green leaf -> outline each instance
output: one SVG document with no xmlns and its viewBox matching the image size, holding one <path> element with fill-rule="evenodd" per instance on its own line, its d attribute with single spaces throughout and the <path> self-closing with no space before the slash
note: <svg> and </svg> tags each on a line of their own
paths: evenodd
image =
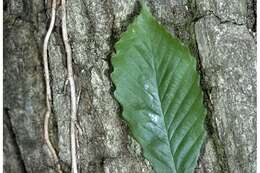
<svg viewBox="0 0 260 173">
<path fill-rule="evenodd" d="M 116 53 L 112 59 L 112 63 L 114 70 L 112 74 L 112 79 L 116 87 L 115 96 L 123 108 L 123 117 L 127 122 L 135 139 L 141 144 L 144 155 L 152 164 L 156 173 L 190 173 L 194 171 L 203 141 L 205 136 L 204 121 L 206 111 L 203 105 L 203 97 L 200 85 L 199 73 L 196 70 L 196 60 L 177 38 L 171 36 L 153 17 L 149 11 L 148 7 L 144 6 L 140 14 L 128 28 L 116 45 Z"/>
</svg>

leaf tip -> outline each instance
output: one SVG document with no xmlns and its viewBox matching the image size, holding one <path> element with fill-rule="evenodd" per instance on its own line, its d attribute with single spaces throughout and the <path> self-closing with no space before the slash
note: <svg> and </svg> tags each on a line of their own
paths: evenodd
<svg viewBox="0 0 260 173">
<path fill-rule="evenodd" d="M 144 0 L 140 0 L 140 3 L 142 8 L 141 13 L 143 13 L 151 15 L 150 9 L 147 4 Z"/>
</svg>

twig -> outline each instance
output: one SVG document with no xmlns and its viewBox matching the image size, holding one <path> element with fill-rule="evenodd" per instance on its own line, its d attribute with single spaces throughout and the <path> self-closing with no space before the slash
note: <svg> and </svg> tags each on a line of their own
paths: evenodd
<svg viewBox="0 0 260 173">
<path fill-rule="evenodd" d="M 56 11 L 56 0 L 52 0 L 51 15 L 51 21 L 47 32 L 44 40 L 43 49 L 43 54 L 44 68 L 46 91 L 46 103 L 47 109 L 45 113 L 44 124 L 44 137 L 48 147 L 53 157 L 55 163 L 57 167 L 57 171 L 60 173 L 62 173 L 61 166 L 60 166 L 58 157 L 56 152 L 49 138 L 49 120 L 51 112 L 51 101 L 52 99 L 51 94 L 50 79 L 49 74 L 48 57 L 47 52 L 49 39 L 54 27 Z"/>
<path fill-rule="evenodd" d="M 81 95 L 81 88 L 80 88 L 78 93 L 77 100 L 77 111 L 79 108 L 79 103 Z"/>
<path fill-rule="evenodd" d="M 67 77 L 64 83 L 63 89 L 63 93 L 66 94 L 68 82 L 68 81 Z"/>
<path fill-rule="evenodd" d="M 76 136 L 76 144 L 77 148 L 80 148 L 79 138 L 82 134 L 82 130 L 80 125 L 78 121 L 76 121 L 75 124 L 77 130 L 76 133 L 77 131 Z M 77 112 L 77 117 L 78 115 L 79 105 L 81 94 L 81 89 L 80 87 L 77 97 L 77 110 L 76 108 Z M 79 154 L 77 159 L 80 160 L 80 156 Z M 79 162 L 78 167 L 80 170 L 80 166 L 81 166 Z"/>
<path fill-rule="evenodd" d="M 76 121 L 76 124 L 75 124 L 79 135 L 81 136 L 83 132 L 81 127 L 78 121 Z M 77 113 L 78 115 L 79 105 L 81 94 L 81 88 L 80 88 L 78 93 L 77 100 Z"/>
<path fill-rule="evenodd" d="M 75 123 L 77 119 L 76 112 L 77 114 L 77 104 L 76 91 L 74 78 L 72 65 L 72 61 L 71 48 L 68 41 L 68 36 L 66 22 L 66 4 L 65 0 L 61 0 L 62 18 L 62 32 L 63 40 L 67 57 L 67 64 L 68 76 L 68 80 L 70 85 L 71 103 L 71 122 L 70 126 L 71 146 L 71 159 L 72 165 L 71 163 L 72 169 L 72 173 L 77 173 L 77 162 L 76 143 L 76 137 L 75 133 L 76 131 L 75 127 Z"/>
</svg>

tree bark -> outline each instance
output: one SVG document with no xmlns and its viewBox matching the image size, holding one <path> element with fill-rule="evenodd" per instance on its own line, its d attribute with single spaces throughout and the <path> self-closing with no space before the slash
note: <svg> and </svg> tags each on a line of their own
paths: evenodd
<svg viewBox="0 0 260 173">
<path fill-rule="evenodd" d="M 181 39 L 191 50 L 193 54 L 197 59 L 208 113 L 205 125 L 208 133 L 195 173 L 217 173 L 221 172 L 256 173 L 256 71 L 255 67 L 256 59 L 256 5 L 256 1 L 236 0 L 160 0 L 148 0 L 148 4 L 154 16 L 174 35 Z M 72 53 L 74 75 L 77 92 L 81 91 L 77 117 L 82 133 L 77 134 L 78 142 L 78 159 L 79 172 L 88 173 L 152 173 L 152 166 L 143 158 L 141 148 L 131 136 L 126 124 L 120 117 L 121 108 L 113 96 L 114 87 L 110 79 L 112 68 L 110 63 L 111 57 L 114 52 L 114 45 L 122 33 L 138 14 L 140 10 L 140 3 L 135 0 L 131 1 L 127 0 L 75 0 L 67 2 L 67 27 Z M 4 129 L 4 164 L 4 172 L 9 173 L 36 173 L 50 173 L 55 172 L 55 166 L 44 139 L 44 114 L 46 110 L 45 101 L 45 87 L 42 57 L 42 44 L 50 21 L 51 1 L 37 0 L 4 0 L 4 107 L 5 113 L 4 120 L 9 122 Z M 49 43 L 48 50 L 52 96 L 52 109 L 49 132 L 51 140 L 58 154 L 64 173 L 70 172 L 71 161 L 70 144 L 70 88 L 65 86 L 67 76 L 66 55 L 62 39 L 60 2 L 58 1 L 55 27 Z"/>
</svg>

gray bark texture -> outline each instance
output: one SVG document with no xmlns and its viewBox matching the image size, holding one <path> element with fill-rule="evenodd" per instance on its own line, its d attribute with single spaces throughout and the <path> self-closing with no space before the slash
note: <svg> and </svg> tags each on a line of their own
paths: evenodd
<svg viewBox="0 0 260 173">
<path fill-rule="evenodd" d="M 205 102 L 208 112 L 205 124 L 208 134 L 199 159 L 195 173 L 256 173 L 256 23 L 256 0 L 149 0 L 147 2 L 154 16 L 174 35 L 181 39 L 191 50 L 198 62 L 198 66 L 202 79 L 201 84 L 204 90 Z M 70 44 L 71 44 L 77 91 L 82 90 L 79 102 L 78 121 L 83 132 L 78 135 L 78 152 L 79 170 L 83 173 L 152 173 L 152 166 L 143 158 L 141 148 L 131 136 L 125 122 L 120 118 L 121 108 L 113 96 L 114 87 L 110 79 L 111 68 L 110 60 L 114 51 L 113 46 L 127 27 L 138 14 L 140 10 L 140 3 L 135 0 L 75 0 L 67 2 L 67 24 Z M 46 109 L 45 102 L 45 88 L 42 55 L 42 44 L 50 20 L 51 0 L 4 0 L 4 173 L 54 173 L 55 165 L 44 141 L 43 122 Z M 55 27 L 50 39 L 48 50 L 52 92 L 53 92 L 52 111 L 49 130 L 51 140 L 60 157 L 62 168 L 65 173 L 70 173 L 70 100 L 69 86 L 64 85 L 67 74 L 65 52 L 61 32 L 61 16 L 60 2 L 58 1 Z"/>
</svg>

